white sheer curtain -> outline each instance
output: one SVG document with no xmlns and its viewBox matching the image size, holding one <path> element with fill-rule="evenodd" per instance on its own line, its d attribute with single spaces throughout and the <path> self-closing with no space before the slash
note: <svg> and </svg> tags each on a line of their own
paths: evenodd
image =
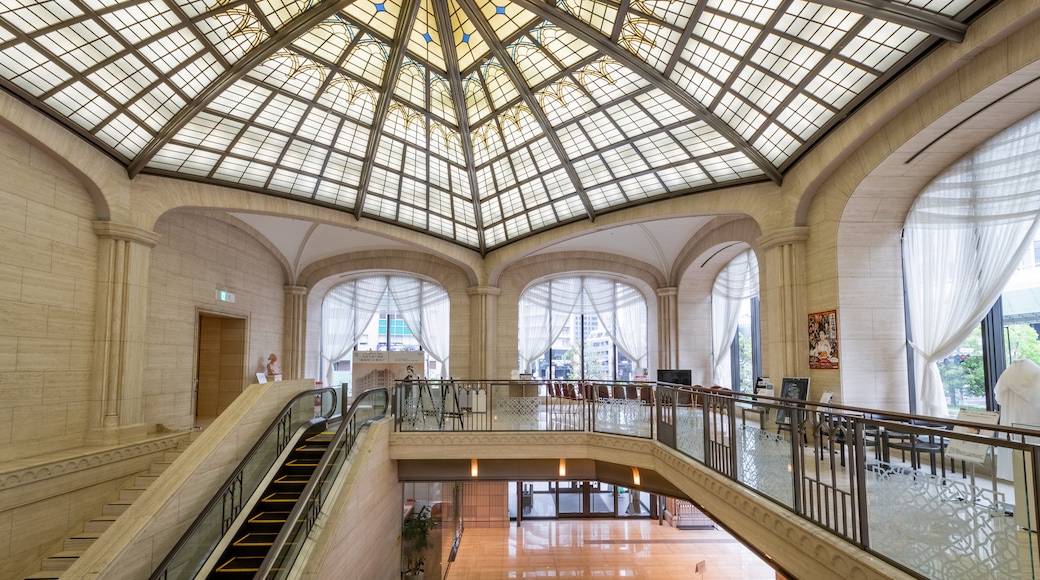
<svg viewBox="0 0 1040 580">
<path fill-rule="evenodd" d="M 1040 206 L 1040 115 L 1035 115 L 991 140 L 954 165 L 927 186 L 915 202 L 904 227 L 904 254 L 909 315 L 917 376 L 917 413 L 945 418 L 949 412 L 937 363 L 960 345 L 986 314 L 1001 293 L 1035 235 Z"/>
<path fill-rule="evenodd" d="M 640 368 L 645 367 L 648 349 L 647 340 L 647 312 L 645 298 L 637 289 L 629 285 L 610 280 L 597 278 L 584 278 L 584 293 L 593 311 L 586 314 L 596 313 L 601 326 L 619 349 Z"/>
<path fill-rule="evenodd" d="M 713 367 L 713 381 L 715 385 L 733 388 L 730 366 L 730 348 L 737 330 L 741 310 L 745 302 L 758 294 L 758 272 L 757 259 L 752 250 L 747 250 L 730 261 L 718 275 L 713 286 L 711 300 L 712 349 Z"/>
<path fill-rule="evenodd" d="M 536 285 L 524 291 L 519 301 L 519 330 L 518 334 L 520 365 L 521 372 L 529 372 L 531 363 L 548 350 L 564 329 L 568 321 L 581 292 L 581 278 L 563 278 Z"/>
<path fill-rule="evenodd" d="M 443 365 L 442 376 L 447 376 L 447 363 L 449 356 L 450 334 L 450 302 L 447 292 L 437 284 L 415 278 L 400 276 L 391 276 L 388 281 L 388 289 L 398 312 L 409 329 L 429 356 Z"/>
<path fill-rule="evenodd" d="M 332 386 L 334 379 L 334 363 L 346 357 L 354 347 L 377 311 L 386 289 L 387 280 L 384 276 L 354 280 L 333 288 L 326 296 L 322 305 L 322 331 L 321 354 L 322 375 L 325 379 L 325 386 Z"/>
</svg>

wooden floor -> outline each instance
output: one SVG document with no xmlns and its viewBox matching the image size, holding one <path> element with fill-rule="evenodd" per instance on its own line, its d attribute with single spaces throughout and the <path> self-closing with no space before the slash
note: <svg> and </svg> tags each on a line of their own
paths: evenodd
<svg viewBox="0 0 1040 580">
<path fill-rule="evenodd" d="M 777 578 L 775 571 L 725 532 L 720 530 L 681 530 L 650 520 L 568 520 L 524 521 L 520 530 L 513 522 L 509 528 L 489 529 L 467 528 L 462 537 L 456 559 L 447 573 L 448 580 L 482 580 L 522 578 L 583 578 L 587 577 L 660 579 L 731 580 L 744 579 L 773 580 Z M 694 571 L 703 560 L 703 572 Z"/>
</svg>

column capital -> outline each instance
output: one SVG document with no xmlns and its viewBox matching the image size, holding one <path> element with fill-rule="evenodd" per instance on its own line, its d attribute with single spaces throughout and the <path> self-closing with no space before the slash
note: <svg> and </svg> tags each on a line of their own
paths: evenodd
<svg viewBox="0 0 1040 580">
<path fill-rule="evenodd" d="M 300 296 L 308 294 L 310 288 L 305 286 L 298 286 L 288 285 L 284 287 L 285 295 L 292 296 Z"/>
<path fill-rule="evenodd" d="M 677 296 L 678 292 L 678 287 L 661 287 L 656 290 L 656 295 L 659 297 L 672 297 Z"/>
<path fill-rule="evenodd" d="M 147 247 L 151 248 L 156 246 L 161 238 L 160 234 L 139 227 L 107 221 L 93 221 L 93 227 L 96 235 L 100 238 L 122 240 L 136 242 Z"/>
<path fill-rule="evenodd" d="M 808 241 L 810 228 L 806 226 L 796 226 L 794 227 L 784 228 L 767 233 L 759 237 L 755 242 L 756 249 L 763 250 L 768 250 L 778 246 Z"/>
<path fill-rule="evenodd" d="M 479 285 L 467 288 L 467 294 L 471 296 L 485 295 L 494 296 L 499 296 L 502 292 L 501 288 L 493 286 Z"/>
</svg>

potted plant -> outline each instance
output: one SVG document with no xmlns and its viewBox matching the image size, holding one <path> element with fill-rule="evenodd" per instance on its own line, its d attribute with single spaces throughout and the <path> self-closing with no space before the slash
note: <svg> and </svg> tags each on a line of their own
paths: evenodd
<svg viewBox="0 0 1040 580">
<path fill-rule="evenodd" d="M 424 578 L 425 569 L 425 550 L 431 546 L 430 533 L 435 523 L 431 515 L 430 506 L 426 505 L 417 512 L 414 517 L 404 522 L 402 529 L 402 541 L 407 555 L 404 573 L 404 578 L 410 580 L 419 580 Z"/>
</svg>

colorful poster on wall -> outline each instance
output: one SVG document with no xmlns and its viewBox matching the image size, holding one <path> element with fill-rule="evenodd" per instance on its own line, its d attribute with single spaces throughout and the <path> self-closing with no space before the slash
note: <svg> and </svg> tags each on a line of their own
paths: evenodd
<svg viewBox="0 0 1040 580">
<path fill-rule="evenodd" d="M 836 310 L 809 314 L 808 327 L 809 362 L 810 369 L 839 369 L 839 353 L 836 314 Z"/>
</svg>

